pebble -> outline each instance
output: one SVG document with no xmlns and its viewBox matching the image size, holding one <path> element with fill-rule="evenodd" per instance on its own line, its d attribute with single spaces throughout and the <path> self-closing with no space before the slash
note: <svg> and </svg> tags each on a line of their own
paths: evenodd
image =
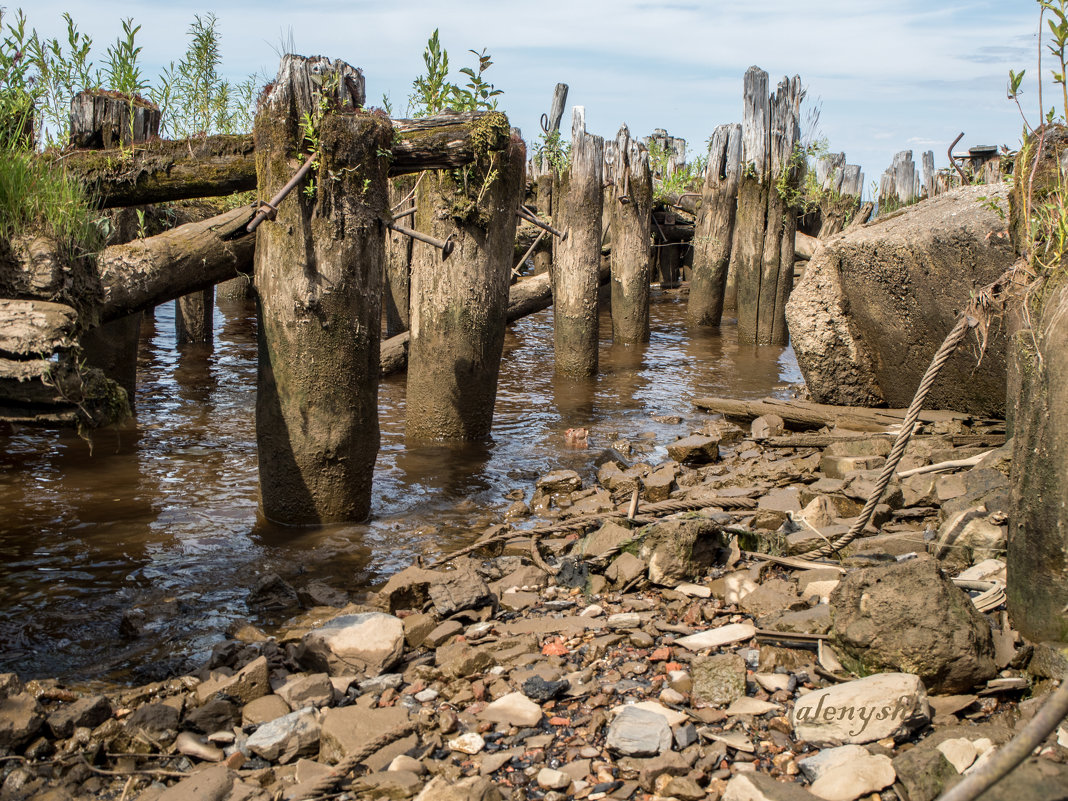
<svg viewBox="0 0 1068 801">
<path fill-rule="evenodd" d="M 448 746 L 451 750 L 472 755 L 480 753 L 485 747 L 485 741 L 482 736 L 475 732 L 470 732 L 448 741 Z"/>
</svg>

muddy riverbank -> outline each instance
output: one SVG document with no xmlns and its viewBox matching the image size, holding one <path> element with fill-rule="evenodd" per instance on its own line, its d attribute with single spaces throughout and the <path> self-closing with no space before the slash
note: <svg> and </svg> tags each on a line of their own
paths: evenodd
<svg viewBox="0 0 1068 801">
<path fill-rule="evenodd" d="M 601 316 L 601 375 L 588 381 L 556 379 L 552 371 L 552 310 L 526 318 L 508 329 L 492 442 L 485 445 L 404 448 L 404 376 L 385 378 L 380 389 L 382 444 L 375 476 L 374 518 L 370 524 L 303 531 L 272 526 L 258 518 L 254 415 L 255 391 L 255 313 L 252 303 L 221 302 L 216 312 L 215 349 L 210 353 L 174 343 L 171 306 L 162 307 L 143 325 L 138 395 L 138 428 L 113 439 L 98 435 L 92 454 L 77 436 L 25 429 L 0 433 L 0 508 L 0 579 L 6 591 L 0 603 L 0 633 L 7 647 L 0 656 L 0 670 L 15 670 L 25 677 L 58 676 L 73 680 L 104 676 L 133 682 L 158 678 L 199 664 L 232 621 L 249 617 L 247 594 L 261 576 L 274 571 L 297 584 L 319 577 L 348 592 L 361 589 L 403 568 L 417 555 L 441 553 L 466 543 L 512 502 L 504 496 L 518 488 L 528 495 L 534 478 L 554 468 L 573 468 L 589 478 L 592 455 L 621 435 L 662 448 L 685 428 L 653 417 L 695 419 L 692 397 L 718 394 L 746 398 L 788 394 L 801 380 L 791 352 L 778 346 L 738 346 L 733 325 L 711 333 L 687 331 L 683 295 L 653 292 L 651 343 L 640 346 L 610 346 L 610 318 Z M 143 609 L 137 639 L 119 637 L 124 612 Z M 589 428 L 589 450 L 570 449 L 564 439 L 567 428 Z"/>
</svg>

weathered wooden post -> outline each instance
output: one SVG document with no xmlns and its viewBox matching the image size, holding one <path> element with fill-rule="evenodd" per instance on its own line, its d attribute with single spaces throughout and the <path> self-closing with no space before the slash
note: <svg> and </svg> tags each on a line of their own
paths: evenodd
<svg viewBox="0 0 1068 801">
<path fill-rule="evenodd" d="M 474 163 L 455 172 L 438 171 L 425 175 L 417 191 L 414 229 L 453 245 L 452 253 L 443 259 L 443 251 L 424 242 L 414 242 L 412 259 L 410 339 L 406 402 L 406 436 L 412 440 L 429 439 L 478 440 L 490 433 L 505 331 L 508 292 L 518 210 L 525 178 L 525 146 L 511 133 L 506 115 L 492 112 L 474 123 L 477 144 Z"/>
<path fill-rule="evenodd" d="M 742 127 L 738 124 L 725 124 L 717 127 L 712 135 L 700 208 L 696 223 L 693 245 L 694 253 L 687 310 L 688 324 L 698 326 L 716 326 L 720 324 L 724 303 L 737 203 L 738 187 L 741 177 L 742 141 Z"/>
<path fill-rule="evenodd" d="M 820 203 L 820 227 L 817 238 L 825 239 L 843 230 L 848 222 L 854 220 L 859 209 L 864 176 L 859 166 L 846 164 L 845 153 L 834 153 L 821 157 L 816 163 L 816 180 L 825 194 Z"/>
<path fill-rule="evenodd" d="M 1035 243 L 1029 234 L 1038 219 L 1063 204 L 1063 174 L 1059 168 L 1068 152 L 1068 127 L 1054 124 L 1027 138 L 1019 153 L 1010 201 L 1010 227 L 1015 247 L 1026 263 L 1016 274 L 1016 279 L 1035 282 L 1018 287 L 1009 309 L 1009 398 L 1013 455 L 1011 471 L 1012 501 L 1007 549 L 1008 605 L 1014 627 L 1030 640 L 1058 642 L 1062 659 L 1068 659 L 1068 472 L 1068 323 L 1068 258 L 1055 262 L 1050 255 L 1038 256 L 1056 232 L 1039 229 Z"/>
<path fill-rule="evenodd" d="M 213 340 L 213 323 L 215 292 L 214 287 L 209 287 L 203 290 L 184 296 L 175 301 L 175 316 L 176 338 L 178 344 L 211 344 Z"/>
<path fill-rule="evenodd" d="M 307 133 L 318 140 L 318 167 L 277 209 L 277 218 L 258 227 L 254 267 L 260 314 L 257 413 L 257 438 L 263 514 L 273 521 L 294 525 L 363 520 L 370 512 L 372 472 L 379 445 L 377 394 L 389 159 L 379 154 L 390 149 L 394 134 L 390 120 L 360 110 L 364 97 L 363 73 L 340 60 L 285 55 L 276 80 L 258 112 L 254 129 L 259 198 L 271 198 L 301 167 Z M 305 132 L 300 120 L 308 113 L 316 128 Z"/>
<path fill-rule="evenodd" d="M 393 337 L 409 329 L 410 273 L 413 242 L 412 238 L 390 229 L 387 233 L 387 251 L 384 296 L 384 308 L 386 324 L 386 336 Z M 414 208 L 414 187 L 417 179 L 412 175 L 404 175 L 390 180 L 390 202 L 391 214 L 394 218 Z M 408 215 L 399 220 L 406 225 L 410 224 L 412 216 Z"/>
<path fill-rule="evenodd" d="M 739 342 L 787 345 L 788 335 L 785 318 L 785 303 L 792 288 L 796 215 L 791 206 L 790 191 L 796 191 L 798 168 L 794 150 L 800 139 L 800 104 L 804 95 L 799 76 L 781 81 L 775 94 L 768 96 L 768 74 L 757 67 L 749 67 L 744 79 L 743 175 L 739 191 L 735 233 L 731 256 L 731 269 L 736 273 L 738 329 Z"/>
<path fill-rule="evenodd" d="M 912 150 L 897 152 L 891 164 L 880 178 L 878 201 L 878 211 L 880 215 L 893 211 L 901 207 L 915 202 L 920 199 L 920 175 L 913 161 Z"/>
<path fill-rule="evenodd" d="M 555 188 L 557 203 L 556 227 L 567 233 L 567 238 L 556 244 L 556 262 L 553 274 L 553 306 L 555 367 L 558 373 L 580 376 L 596 375 L 598 367 L 598 300 L 603 190 L 604 139 L 586 132 L 583 106 L 573 108 L 571 165 L 559 175 Z"/>
<path fill-rule="evenodd" d="M 81 92 L 72 97 L 70 113 L 70 143 L 73 147 L 96 150 L 142 142 L 153 136 L 158 136 L 161 115 L 158 107 L 138 97 L 91 92 Z M 88 331 L 80 338 L 87 364 L 99 368 L 126 390 L 131 411 L 135 406 L 137 358 L 141 316 L 139 312 Z M 132 226 L 116 226 L 110 244 L 121 244 L 137 236 Z"/>
<path fill-rule="evenodd" d="M 617 135 L 615 146 L 611 151 L 611 207 L 611 301 L 614 342 L 630 344 L 649 341 L 649 286 L 651 274 L 650 233 L 651 229 L 652 181 L 647 151 L 635 140 L 631 140 L 628 128 L 624 123 Z"/>
</svg>

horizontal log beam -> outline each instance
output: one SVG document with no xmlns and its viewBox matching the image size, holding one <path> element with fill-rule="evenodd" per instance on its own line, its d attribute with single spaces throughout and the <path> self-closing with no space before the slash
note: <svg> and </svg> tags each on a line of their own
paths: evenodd
<svg viewBox="0 0 1068 801">
<path fill-rule="evenodd" d="M 254 207 L 249 204 L 200 222 L 189 223 L 158 235 L 106 248 L 98 258 L 98 269 L 105 297 L 101 310 L 101 322 L 107 322 L 168 301 L 252 271 L 256 235 L 246 233 L 245 228 L 254 215 Z"/>
<path fill-rule="evenodd" d="M 0 298 L 0 356 L 10 356 L 16 358 L 26 358 L 51 354 L 57 349 L 66 349 L 71 347 L 77 323 L 77 313 L 71 306 L 39 300 L 16 300 Z"/>
<path fill-rule="evenodd" d="M 902 423 L 906 409 L 880 409 L 861 407 L 834 406 L 809 402 L 768 399 L 753 401 L 719 398 L 696 398 L 693 402 L 696 407 L 731 418 L 750 420 L 763 415 L 774 414 L 782 418 L 786 425 L 795 428 L 817 428 L 825 426 L 835 426 L 856 431 L 885 432 L 896 429 Z M 970 415 L 948 410 L 924 410 L 919 413 L 919 420 L 926 423 L 943 422 L 950 420 L 967 421 L 973 419 Z"/>
<path fill-rule="evenodd" d="M 227 195 L 256 189 L 255 152 L 251 135 L 219 135 L 183 140 L 149 142 L 125 149 L 81 150 L 43 156 L 81 177 L 102 208 L 121 207 L 186 199 Z M 508 142 L 507 118 L 497 112 L 471 112 L 462 114 L 448 114 L 413 120 L 393 120 L 396 133 L 393 144 L 389 174 L 395 176 L 431 169 L 451 169 L 471 163 L 479 149 L 502 150 Z"/>
</svg>

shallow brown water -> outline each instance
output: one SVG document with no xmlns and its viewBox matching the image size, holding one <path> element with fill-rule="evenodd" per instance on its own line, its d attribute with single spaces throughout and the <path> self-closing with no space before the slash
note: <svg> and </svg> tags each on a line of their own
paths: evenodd
<svg viewBox="0 0 1068 801">
<path fill-rule="evenodd" d="M 315 576 L 347 591 L 366 586 L 407 565 L 416 554 L 433 554 L 469 541 L 510 503 L 503 495 L 518 487 L 529 495 L 535 478 L 553 468 L 570 467 L 589 479 L 594 456 L 618 435 L 633 438 L 647 431 L 662 450 L 646 458 L 666 458 L 662 447 L 701 419 L 689 402 L 701 394 L 753 398 L 786 393 L 802 380 L 790 349 L 738 345 L 733 325 L 718 332 L 687 332 L 684 299 L 674 293 L 653 292 L 652 342 L 640 347 L 612 347 L 608 314 L 601 321 L 601 375 L 585 382 L 553 377 L 551 310 L 521 320 L 508 330 L 491 442 L 477 445 L 404 448 L 404 375 L 384 380 L 380 390 L 382 443 L 375 476 L 374 518 L 370 523 L 304 530 L 276 527 L 259 519 L 254 422 L 256 355 L 254 306 L 250 303 L 224 303 L 217 309 L 215 350 L 175 347 L 171 304 L 143 325 L 138 381 L 138 426 L 118 437 L 98 437 L 92 450 L 72 433 L 22 429 L 0 434 L 0 672 L 15 670 L 23 677 L 58 676 L 72 681 L 103 676 L 141 682 L 200 663 L 231 621 L 250 617 L 245 598 L 258 576 L 274 571 L 296 584 Z M 125 642 L 117 634 L 123 611 L 137 604 L 149 613 L 145 637 Z M 582 451 L 565 448 L 564 430 L 580 426 L 590 428 L 590 449 Z M 656 423 L 651 415 L 682 415 L 683 425 Z"/>
</svg>

